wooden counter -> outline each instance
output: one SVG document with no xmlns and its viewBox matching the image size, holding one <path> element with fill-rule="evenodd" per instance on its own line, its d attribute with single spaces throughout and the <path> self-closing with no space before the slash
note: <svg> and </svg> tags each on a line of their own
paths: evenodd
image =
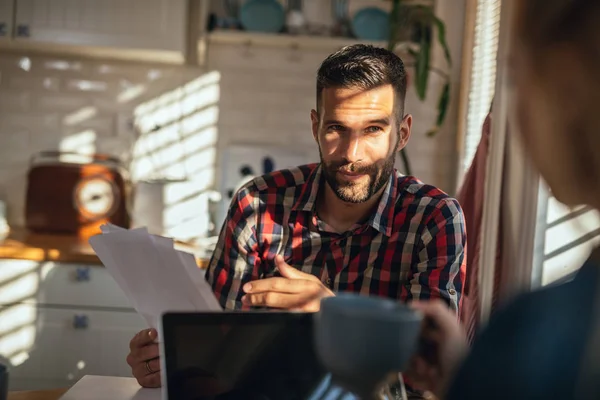
<svg viewBox="0 0 600 400">
<path fill-rule="evenodd" d="M 25 391 L 9 392 L 8 396 L 8 400 L 57 400 L 69 389 L 65 388 L 63 389 L 58 389 L 35 391 Z"/>
<path fill-rule="evenodd" d="M 102 265 L 100 261 L 87 241 L 87 239 L 75 236 L 54 234 L 39 234 L 30 232 L 22 228 L 11 228 L 10 233 L 4 237 L 0 237 L 0 259 L 12 259 L 29 260 L 41 262 L 46 261 L 50 261 L 70 263 L 93 264 Z M 183 243 L 176 242 L 176 248 L 193 253 L 195 249 L 192 247 Z M 208 264 L 208 260 L 204 259 L 198 259 L 199 268 L 205 268 Z"/>
</svg>

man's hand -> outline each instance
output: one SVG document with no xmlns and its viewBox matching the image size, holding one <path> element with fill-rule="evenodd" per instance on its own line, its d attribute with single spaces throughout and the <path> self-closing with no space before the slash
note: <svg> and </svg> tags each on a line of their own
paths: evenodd
<svg viewBox="0 0 600 400">
<path fill-rule="evenodd" d="M 466 337 L 458 321 L 455 313 L 450 310 L 446 304 L 439 300 L 435 300 L 427 302 L 414 301 L 410 306 L 423 313 L 426 318 L 421 333 L 421 343 L 425 346 L 411 361 L 411 365 L 406 375 L 410 380 L 411 385 L 418 389 L 431 391 L 439 398 L 443 398 L 448 387 L 458 367 L 469 351 Z"/>
<path fill-rule="evenodd" d="M 153 341 L 157 338 L 157 333 L 155 329 L 146 329 L 136 334 L 130 343 L 130 352 L 126 358 L 127 362 L 132 369 L 132 373 L 142 387 L 153 388 L 161 387 L 160 363 L 159 356 L 159 349 L 158 344 Z"/>
<path fill-rule="evenodd" d="M 289 265 L 284 261 L 283 257 L 278 255 L 275 259 L 276 266 L 282 276 L 253 281 L 244 285 L 243 289 L 246 294 L 242 298 L 243 304 L 254 306 L 261 306 L 298 311 L 315 312 L 319 311 L 320 307 L 320 300 L 325 297 L 334 296 L 334 293 L 329 289 L 316 277 L 310 274 L 304 273 Z"/>
</svg>

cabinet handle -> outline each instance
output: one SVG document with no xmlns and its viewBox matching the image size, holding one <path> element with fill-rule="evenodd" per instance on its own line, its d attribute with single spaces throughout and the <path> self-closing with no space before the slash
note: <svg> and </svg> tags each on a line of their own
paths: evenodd
<svg viewBox="0 0 600 400">
<path fill-rule="evenodd" d="M 6 36 L 8 34 L 7 29 L 7 24 L 4 22 L 0 22 L 0 37 L 2 36 Z"/>
<path fill-rule="evenodd" d="M 90 268 L 88 267 L 78 267 L 76 270 L 76 280 L 79 282 L 86 281 L 90 281 Z"/>
<path fill-rule="evenodd" d="M 19 37 L 30 37 L 30 30 L 28 25 L 19 24 L 18 26 L 17 24 L 16 36 Z"/>
<path fill-rule="evenodd" d="M 84 329 L 88 328 L 89 324 L 89 319 L 87 315 L 75 315 L 73 319 L 73 327 L 76 329 Z"/>
</svg>

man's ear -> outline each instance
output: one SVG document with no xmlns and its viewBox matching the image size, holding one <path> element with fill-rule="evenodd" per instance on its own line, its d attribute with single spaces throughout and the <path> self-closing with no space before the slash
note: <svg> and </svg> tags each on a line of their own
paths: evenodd
<svg viewBox="0 0 600 400">
<path fill-rule="evenodd" d="M 314 140 L 318 142 L 318 138 L 319 120 L 319 116 L 316 110 L 312 109 L 310 114 L 311 118 L 311 124 L 313 136 Z"/>
<path fill-rule="evenodd" d="M 404 148 L 408 143 L 410 138 L 412 125 L 412 114 L 408 114 L 401 120 L 399 128 L 400 136 L 396 150 L 397 153 Z"/>
</svg>

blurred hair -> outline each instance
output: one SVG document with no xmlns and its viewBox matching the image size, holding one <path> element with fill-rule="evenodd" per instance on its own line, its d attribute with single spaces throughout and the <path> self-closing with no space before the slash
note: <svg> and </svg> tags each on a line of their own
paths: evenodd
<svg viewBox="0 0 600 400">
<path fill-rule="evenodd" d="M 525 44 L 528 50 L 534 53 L 541 53 L 553 46 L 560 43 L 572 44 L 585 54 L 587 59 L 596 63 L 600 63 L 600 37 L 599 33 L 600 21 L 600 1 L 596 0 L 520 0 L 515 2 L 517 9 L 516 25 L 518 40 Z"/>
<path fill-rule="evenodd" d="M 572 181 L 563 183 L 572 192 L 579 192 L 578 196 L 582 201 L 587 194 L 587 204 L 599 205 L 595 199 L 600 193 L 600 135 L 598 131 L 600 124 L 600 115 L 597 110 L 600 98 L 600 0 L 515 0 L 514 39 L 519 48 L 519 53 L 525 56 L 536 78 L 543 87 L 544 102 L 555 105 L 546 118 L 563 122 L 555 134 L 566 135 L 570 145 L 562 149 L 565 162 L 570 165 L 560 166 L 572 172 Z M 555 140 L 550 134 L 546 140 Z M 537 102 L 543 99 L 528 99 Z"/>
</svg>

